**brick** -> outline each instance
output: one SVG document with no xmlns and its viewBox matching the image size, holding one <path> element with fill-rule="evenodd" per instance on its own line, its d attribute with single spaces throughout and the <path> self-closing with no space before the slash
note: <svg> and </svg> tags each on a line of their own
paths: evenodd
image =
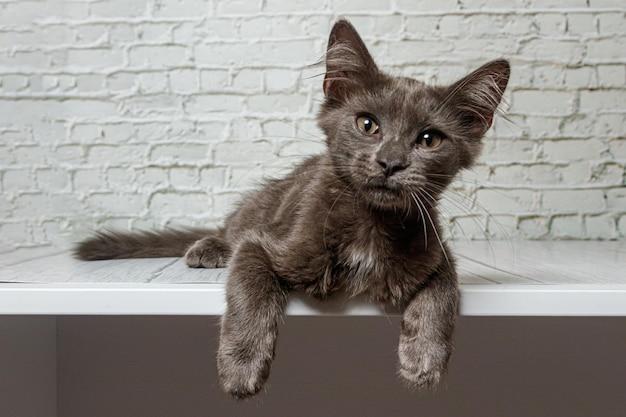
<svg viewBox="0 0 626 417">
<path fill-rule="evenodd" d="M 360 13 L 368 11 L 389 11 L 391 8 L 391 4 L 390 0 L 372 0 L 365 2 L 358 0 L 335 0 L 334 4 L 334 8 L 337 12 L 342 13 L 351 12 L 356 10 Z M 306 0 L 297 0 L 304 5 L 312 3 Z M 278 3 L 283 3 L 282 1 L 270 0 L 270 1 Z"/>
<path fill-rule="evenodd" d="M 306 0 L 292 0 L 288 2 L 285 2 L 281 0 L 265 0 L 263 7 L 263 11 L 271 13 L 301 12 L 318 12 L 326 8 L 324 2 L 313 2 Z M 335 4 L 335 8 L 339 11 L 341 11 L 343 5 L 347 2 L 343 0 Z M 389 5 L 389 0 L 379 0 L 372 3 L 387 3 L 387 8 Z"/>
<path fill-rule="evenodd" d="M 174 17 L 188 17 L 195 18 L 199 16 L 204 16 L 209 10 L 209 0 L 158 0 L 155 4 L 153 12 L 153 17 L 165 17 L 169 18 Z"/>
<path fill-rule="evenodd" d="M 260 6 L 261 2 L 242 0 L 231 0 L 233 1 L 221 2 L 217 3 L 217 15 L 240 14 L 252 14 L 260 12 Z"/>
<path fill-rule="evenodd" d="M 582 217 L 575 215 L 569 215 L 567 216 L 557 216 L 553 218 L 550 225 L 551 235 L 553 238 L 564 239 L 580 238 L 584 234 Z"/>
<path fill-rule="evenodd" d="M 23 194 L 15 198 L 15 204 L 19 211 L 19 215 L 25 218 L 36 219 L 41 219 L 62 216 L 75 216 L 80 212 L 81 206 L 76 195 L 70 194 L 54 194 L 31 193 L 27 194 Z M 41 209 L 45 206 L 45 210 Z"/>
<path fill-rule="evenodd" d="M 186 47 L 175 45 L 158 45 L 152 46 L 135 46 L 130 48 L 128 52 L 129 62 L 131 66 L 141 67 L 164 68 L 180 67 L 182 65 L 189 62 L 189 59 Z"/>
<path fill-rule="evenodd" d="M 104 24 L 91 24 L 87 25 L 81 25 L 77 26 L 74 30 L 74 44 L 85 45 L 100 45 L 106 43 L 107 37 L 109 33 L 109 26 Z"/>
<path fill-rule="evenodd" d="M 499 166 L 494 168 L 494 172 L 490 179 L 490 181 L 496 184 L 505 184 L 515 186 L 522 186 L 527 183 L 527 167 L 522 165 L 509 165 L 507 166 Z"/>
<path fill-rule="evenodd" d="M 144 116 L 152 114 L 166 114 L 170 115 L 181 110 L 182 106 L 182 103 L 180 98 L 174 95 L 163 93 L 165 94 L 143 95 L 138 95 L 124 100 L 124 108 L 128 114 L 135 116 Z"/>
<path fill-rule="evenodd" d="M 163 72 L 144 72 L 138 76 L 140 92 L 142 93 L 149 94 L 162 93 L 167 92 L 168 88 L 168 78 L 167 73 Z"/>
<path fill-rule="evenodd" d="M 258 92 L 262 90 L 263 86 L 263 72 L 258 70 L 246 69 L 242 69 L 233 76 L 232 87 L 238 90 L 246 92 Z"/>
<path fill-rule="evenodd" d="M 225 187 L 226 175 L 226 168 L 218 167 L 208 167 L 200 169 L 200 186 L 204 189 L 210 189 L 215 188 L 220 189 Z"/>
<path fill-rule="evenodd" d="M 185 189 L 196 188 L 199 180 L 199 171 L 197 168 L 187 167 L 174 167 L 169 169 L 169 179 L 170 185 L 176 189 Z"/>
<path fill-rule="evenodd" d="M 433 3 L 426 0 L 396 0 L 396 6 L 399 11 L 417 12 L 419 13 L 433 8 Z M 457 0 L 440 0 L 436 4 L 435 10 L 444 10 L 448 11 L 455 10 L 459 7 Z"/>
<path fill-rule="evenodd" d="M 540 14 L 535 17 L 535 21 L 539 29 L 539 33 L 544 35 L 555 36 L 562 35 L 566 32 L 567 24 L 567 19 L 565 15 L 559 14 L 554 14 Z"/>
<path fill-rule="evenodd" d="M 87 162 L 91 164 L 99 164 L 126 165 L 140 162 L 144 160 L 146 153 L 146 147 L 142 145 L 93 145 L 88 148 L 87 157 Z"/>
<path fill-rule="evenodd" d="M 452 218 L 453 224 L 450 231 L 454 239 L 463 240 L 485 240 L 489 238 L 486 231 L 487 225 L 487 217 L 480 215 L 473 215 L 471 216 L 461 216 Z"/>
<path fill-rule="evenodd" d="M 591 171 L 592 175 L 591 180 L 594 184 L 608 185 L 621 186 L 625 184 L 624 179 L 624 166 L 619 164 L 604 162 L 593 166 Z"/>
<path fill-rule="evenodd" d="M 297 86 L 298 78 L 298 74 L 292 70 L 272 69 L 274 70 L 268 70 L 263 72 L 263 76 L 265 81 L 265 87 L 268 92 L 291 92 Z"/>
<path fill-rule="evenodd" d="M 626 114 L 603 114 L 593 115 L 596 122 L 595 127 L 594 134 L 600 137 L 620 138 L 626 135 Z"/>
<path fill-rule="evenodd" d="M 106 82 L 107 88 L 114 92 L 133 90 L 138 84 L 138 78 L 137 74 L 133 73 L 125 72 L 118 72 L 107 75 Z"/>
<path fill-rule="evenodd" d="M 109 41 L 113 44 L 126 43 L 134 41 L 136 37 L 133 24 L 119 23 L 114 24 L 108 25 L 108 31 Z"/>
<path fill-rule="evenodd" d="M 598 212 L 606 211 L 606 203 L 603 191 L 597 190 L 577 189 L 579 190 L 552 190 L 544 191 L 542 197 L 542 209 L 560 213 Z"/>
<path fill-rule="evenodd" d="M 67 189 L 70 185 L 70 176 L 68 172 L 63 170 L 57 169 L 40 169 L 35 172 L 36 183 L 38 188 L 44 190 L 55 190 L 68 191 Z"/>
<path fill-rule="evenodd" d="M 560 170 L 560 174 L 562 178 L 563 184 L 574 185 L 578 185 L 585 184 L 592 179 L 591 168 L 590 164 L 586 161 L 581 161 L 583 162 L 568 163 L 568 165 L 564 167 Z"/>
<path fill-rule="evenodd" d="M 118 123 L 109 123 L 102 125 L 101 129 L 103 141 L 104 140 L 109 143 L 122 143 L 130 141 L 134 135 L 134 128 L 132 124 L 124 122 Z"/>
<path fill-rule="evenodd" d="M 499 214 L 509 212 L 520 212 L 524 213 L 531 212 L 535 207 L 535 201 L 534 192 L 527 190 L 499 190 L 481 189 L 476 192 L 476 198 L 479 204 L 492 214 Z"/>
<path fill-rule="evenodd" d="M 616 239 L 618 236 L 617 225 L 614 217 L 610 215 L 602 215 L 600 216 L 586 216 L 584 220 L 585 222 L 586 237 L 593 239 Z"/>
<path fill-rule="evenodd" d="M 22 169 L 18 170 L 8 170 L 3 173 L 2 178 L 2 189 L 6 191 L 15 192 L 25 191 L 36 188 L 35 185 L 35 179 L 30 169 Z"/>
<path fill-rule="evenodd" d="M 262 135 L 261 125 L 258 120 L 252 119 L 247 119 L 243 120 L 237 119 L 231 122 L 229 131 L 227 135 L 228 140 L 236 140 L 238 139 L 247 141 L 258 138 Z"/>
<path fill-rule="evenodd" d="M 622 215 L 619 219 L 618 224 L 618 230 L 621 236 L 619 237 L 625 237 L 626 235 L 626 215 Z"/>
<path fill-rule="evenodd" d="M 94 74 L 89 74 L 85 75 L 76 75 L 76 87 L 79 92 L 87 92 L 102 91 L 104 88 L 106 83 L 104 75 Z"/>
<path fill-rule="evenodd" d="M 533 38 L 521 44 L 519 55 L 548 63 L 576 65 L 582 62 L 585 55 L 585 46 L 576 40 L 564 39 Z M 558 55 L 553 51 L 559 51 Z"/>
<path fill-rule="evenodd" d="M 624 161 L 626 161 L 626 140 L 622 138 L 613 140 L 609 142 L 609 151 L 613 158 Z"/>
<path fill-rule="evenodd" d="M 148 206 L 150 210 L 161 215 L 170 214 L 201 213 L 208 210 L 208 198 L 205 193 L 197 192 L 157 192 L 151 196 L 148 202 Z"/>
<path fill-rule="evenodd" d="M 595 14 L 587 13 L 573 13 L 567 15 L 567 32 L 574 35 L 581 35 L 598 34 L 598 22 Z"/>
<path fill-rule="evenodd" d="M 598 85 L 598 81 L 596 73 L 592 67 L 580 67 L 582 68 L 568 69 L 563 72 L 564 78 L 563 86 L 571 89 L 576 88 L 587 88 L 594 87 Z"/>
<path fill-rule="evenodd" d="M 129 2 L 125 0 L 109 0 L 105 1 L 91 3 L 90 11 L 92 16 L 101 17 L 116 17 L 125 18 L 142 16 L 147 15 L 147 7 L 148 3 L 142 2 Z"/>
<path fill-rule="evenodd" d="M 612 13 L 602 13 L 598 15 L 599 24 L 598 24 L 600 33 L 604 35 L 608 34 L 612 35 L 614 34 L 620 36 L 626 34 L 626 19 L 625 12 L 619 13 L 614 12 Z"/>
<path fill-rule="evenodd" d="M 590 139 L 586 140 L 569 140 L 543 141 L 543 155 L 545 159 L 556 161 L 560 160 L 573 161 L 583 161 L 601 157 L 602 153 L 608 151 L 608 146 L 602 141 L 595 139 Z"/>
<path fill-rule="evenodd" d="M 519 234 L 521 238 L 526 239 L 541 239 L 546 237 L 549 233 L 549 225 L 547 219 L 541 216 L 534 216 L 532 217 L 527 217 L 519 219 L 518 230 Z"/>
<path fill-rule="evenodd" d="M 85 209 L 92 213 L 104 214 L 108 216 L 115 216 L 124 214 L 135 215 L 144 210 L 145 205 L 143 196 L 131 193 L 95 193 L 85 197 Z"/>
<path fill-rule="evenodd" d="M 547 114 L 552 115 L 568 115 L 574 113 L 575 97 L 572 93 L 564 91 L 528 90 L 521 90 L 513 92 L 510 112 L 514 114 L 527 114 L 534 115 L 538 114 L 543 115 Z"/>
<path fill-rule="evenodd" d="M 155 167 L 148 167 L 146 168 L 140 168 L 135 170 L 135 174 L 137 179 L 137 185 L 141 187 L 153 188 L 158 187 L 165 187 L 168 182 L 167 168 Z"/>
<path fill-rule="evenodd" d="M 83 117 L 91 117 L 96 114 L 99 117 L 104 117 L 117 115 L 117 109 L 115 104 L 109 101 L 92 99 L 67 99 L 63 100 L 51 99 L 37 100 L 39 99 L 5 100 L 0 97 L 0 124 L 8 122 L 17 124 L 22 123 L 27 125 L 32 123 L 34 115 L 46 119 L 66 119 L 72 117 L 78 118 Z"/>
<path fill-rule="evenodd" d="M 303 157 L 311 155 L 321 154 L 324 150 L 324 146 L 322 143 L 313 141 L 305 140 L 297 140 L 293 141 L 283 140 L 280 147 L 279 156 L 284 157 Z M 294 164 L 296 161 L 292 159 L 287 159 Z"/>
<path fill-rule="evenodd" d="M 198 122 L 196 125 L 196 131 L 199 136 L 204 139 L 209 141 L 213 141 L 225 138 L 227 131 L 225 122 L 215 121 L 212 122 Z"/>
<path fill-rule="evenodd" d="M 600 87 L 624 87 L 626 84 L 626 66 L 622 64 L 623 65 L 601 65 L 597 66 L 598 76 L 598 83 Z"/>
<path fill-rule="evenodd" d="M 189 114 L 200 114 L 204 115 L 217 112 L 234 112 L 238 113 L 242 111 L 244 98 L 243 96 L 232 95 L 214 94 L 204 95 L 206 94 L 199 94 L 191 97 L 185 102 L 184 107 L 185 112 Z"/>
<path fill-rule="evenodd" d="M 623 52 L 626 47 L 626 40 L 622 37 L 613 37 L 603 39 L 592 39 L 587 42 L 587 48 L 586 61 L 597 62 L 615 62 L 617 63 L 623 61 Z"/>
<path fill-rule="evenodd" d="M 16 165 L 27 165 L 31 166 L 36 165 L 45 165 L 46 161 L 48 158 L 48 150 L 38 146 L 16 146 L 13 151 L 13 155 Z"/>
<path fill-rule="evenodd" d="M 525 181 L 529 184 L 538 185 L 552 185 L 562 183 L 563 179 L 562 174 L 562 168 L 551 164 L 535 164 L 528 167 L 528 174 Z"/>
<path fill-rule="evenodd" d="M 124 56 L 122 50 L 103 48 L 88 49 L 69 49 L 67 52 L 67 66 L 95 68 L 98 69 L 103 68 L 120 67 L 124 62 Z"/>
<path fill-rule="evenodd" d="M 24 90 L 28 87 L 29 83 L 29 78 L 25 76 L 19 75 L 3 75 L 0 79 L 1 90 L 7 92 L 16 92 Z"/>
<path fill-rule="evenodd" d="M 208 146 L 203 144 L 171 144 L 154 145 L 150 153 L 150 160 L 163 162 L 167 161 L 170 163 L 175 162 L 180 163 L 201 161 L 207 159 Z"/>
<path fill-rule="evenodd" d="M 484 142 L 484 147 L 480 161 L 497 162 L 512 162 L 531 161 L 535 159 L 537 143 L 527 140 L 489 140 Z"/>
<path fill-rule="evenodd" d="M 169 73 L 169 80 L 170 90 L 175 93 L 191 93 L 198 92 L 200 86 L 199 79 L 199 74 L 196 70 L 186 69 L 180 70 L 174 70 Z"/>
<path fill-rule="evenodd" d="M 250 143 L 246 142 L 226 142 L 218 143 L 215 148 L 215 160 L 225 164 L 247 164 L 251 162 L 256 162 L 273 159 L 274 157 L 273 147 L 268 141 Z"/>
<path fill-rule="evenodd" d="M 305 112 L 307 109 L 307 97 L 303 95 L 287 94 L 266 94 L 262 95 L 252 95 L 247 98 L 247 109 L 253 112 L 267 112 L 267 111 L 280 113 L 299 112 Z"/>
<path fill-rule="evenodd" d="M 385 15 L 375 14 L 377 15 L 363 16 L 365 15 L 350 16 L 350 21 L 357 29 L 361 33 L 370 38 L 373 37 L 377 38 L 382 37 L 393 37 L 395 38 L 401 36 L 403 27 L 403 16 L 397 15 Z M 380 6 L 384 8 L 386 2 L 382 2 Z M 408 22 L 411 17 L 407 17 L 407 25 L 408 27 Z M 407 33 L 412 33 L 408 29 Z"/>
<path fill-rule="evenodd" d="M 584 90 L 580 92 L 580 108 L 582 112 L 596 111 L 606 109 L 626 109 L 626 89 L 622 89 L 620 90 L 596 90 L 590 91 Z"/>
<path fill-rule="evenodd" d="M 143 23 L 134 27 L 136 39 L 143 43 L 156 44 L 154 43 L 164 44 L 168 44 L 172 42 L 172 35 L 173 25 L 166 23 Z"/>
<path fill-rule="evenodd" d="M 104 176 L 100 169 L 79 169 L 75 171 L 74 170 L 72 178 L 73 188 L 76 191 L 83 191 L 96 190 L 100 189 L 104 187 Z"/>
<path fill-rule="evenodd" d="M 516 216 L 510 215 L 493 215 L 487 217 L 486 232 L 486 238 L 491 239 L 510 239 L 515 237 L 518 233 L 518 220 Z"/>
<path fill-rule="evenodd" d="M 406 34 L 412 38 L 416 37 L 431 36 L 435 34 L 441 27 L 441 33 L 454 34 L 458 34 L 461 30 L 460 26 L 462 22 L 462 16 L 451 15 L 449 16 L 445 16 L 440 19 L 437 19 L 430 16 L 406 16 Z"/>
<path fill-rule="evenodd" d="M 200 87 L 201 91 L 205 92 L 210 91 L 224 91 L 228 87 L 230 83 L 229 78 L 230 80 L 229 72 L 225 70 L 202 70 L 200 73 Z"/>
<path fill-rule="evenodd" d="M 531 0 L 527 5 L 533 8 L 559 8 L 563 7 L 563 3 L 553 0 Z M 567 7 L 573 9 L 587 9 L 589 6 L 589 0 L 571 0 L 567 2 Z"/>
<path fill-rule="evenodd" d="M 132 168 L 126 167 L 121 168 L 113 167 L 108 167 L 105 174 L 108 189 L 114 190 L 115 192 L 124 191 L 134 192 L 136 188 L 135 184 L 134 171 Z"/>
<path fill-rule="evenodd" d="M 617 212 L 622 212 L 626 211 L 626 187 L 622 187 L 620 188 L 612 189 L 607 192 L 607 207 L 612 210 L 619 211 Z"/>
</svg>

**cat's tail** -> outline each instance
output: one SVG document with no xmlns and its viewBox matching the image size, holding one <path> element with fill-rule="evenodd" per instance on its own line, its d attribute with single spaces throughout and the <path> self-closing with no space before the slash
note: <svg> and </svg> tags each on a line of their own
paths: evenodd
<svg viewBox="0 0 626 417">
<path fill-rule="evenodd" d="M 217 230 L 197 228 L 190 228 L 186 229 L 167 229 L 160 231 L 118 232 L 112 231 L 96 232 L 95 236 L 87 239 L 76 245 L 74 249 L 74 256 L 79 259 L 88 261 L 93 260 L 136 258 L 177 257 L 182 257 L 192 244 L 203 238 L 216 234 Z"/>
</svg>

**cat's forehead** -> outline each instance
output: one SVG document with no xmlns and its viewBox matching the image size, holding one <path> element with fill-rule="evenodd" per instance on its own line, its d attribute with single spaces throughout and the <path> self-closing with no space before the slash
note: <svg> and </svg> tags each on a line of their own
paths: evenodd
<svg viewBox="0 0 626 417">
<path fill-rule="evenodd" d="M 364 111 L 369 111 L 377 114 L 400 115 L 415 115 L 424 113 L 436 108 L 441 99 L 441 89 L 426 84 L 415 79 L 404 77 L 396 77 L 384 76 L 362 90 L 362 94 L 358 97 L 356 105 L 365 107 Z"/>
</svg>

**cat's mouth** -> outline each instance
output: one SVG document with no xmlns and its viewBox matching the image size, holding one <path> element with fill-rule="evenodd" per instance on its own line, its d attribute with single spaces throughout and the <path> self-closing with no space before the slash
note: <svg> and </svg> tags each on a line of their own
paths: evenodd
<svg viewBox="0 0 626 417">
<path fill-rule="evenodd" d="M 384 178 L 370 178 L 363 188 L 364 193 L 369 201 L 375 205 L 385 208 L 394 207 L 406 204 L 406 194 L 404 188 Z"/>
</svg>

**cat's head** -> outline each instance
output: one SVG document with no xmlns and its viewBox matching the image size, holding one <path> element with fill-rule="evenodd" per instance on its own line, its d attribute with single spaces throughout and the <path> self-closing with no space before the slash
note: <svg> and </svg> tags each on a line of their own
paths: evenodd
<svg viewBox="0 0 626 417">
<path fill-rule="evenodd" d="M 353 26 L 344 19 L 335 24 L 330 35 L 326 59 L 326 72 L 323 85 L 325 97 L 319 116 L 319 125 L 326 134 L 329 151 L 335 172 L 374 207 L 395 209 L 404 207 L 417 197 L 431 205 L 460 170 L 472 166 L 482 147 L 481 139 L 491 125 L 509 78 L 510 68 L 507 61 L 499 60 L 488 63 L 450 86 L 430 86 L 410 78 L 390 76 L 380 71 Z"/>
</svg>

